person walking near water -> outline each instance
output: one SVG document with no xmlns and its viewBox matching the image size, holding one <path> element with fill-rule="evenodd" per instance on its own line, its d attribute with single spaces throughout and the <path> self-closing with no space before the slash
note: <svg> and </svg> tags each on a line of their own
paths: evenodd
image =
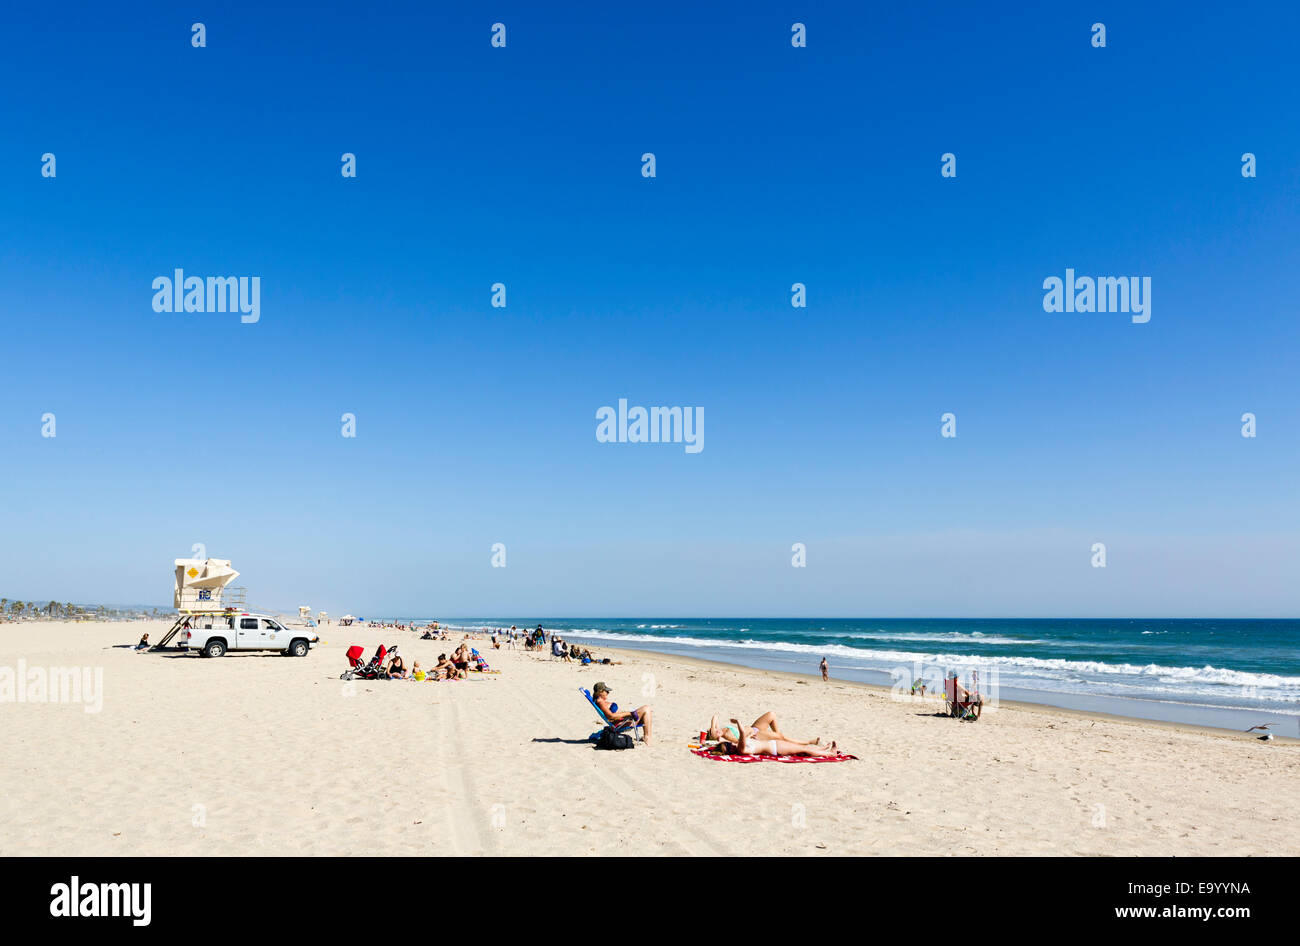
<svg viewBox="0 0 1300 946">
<path fill-rule="evenodd" d="M 829 670 L 827 661 L 825 657 L 822 657 L 820 664 L 820 670 L 823 681 L 828 683 L 829 679 Z"/>
</svg>

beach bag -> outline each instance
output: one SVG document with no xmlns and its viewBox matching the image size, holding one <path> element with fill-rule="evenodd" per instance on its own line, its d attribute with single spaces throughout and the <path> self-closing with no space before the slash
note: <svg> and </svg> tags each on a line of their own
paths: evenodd
<svg viewBox="0 0 1300 946">
<path fill-rule="evenodd" d="M 615 732 L 612 728 L 607 727 L 601 731 L 596 744 L 597 749 L 613 750 L 632 749 L 634 744 L 632 737 L 626 733 Z"/>
</svg>

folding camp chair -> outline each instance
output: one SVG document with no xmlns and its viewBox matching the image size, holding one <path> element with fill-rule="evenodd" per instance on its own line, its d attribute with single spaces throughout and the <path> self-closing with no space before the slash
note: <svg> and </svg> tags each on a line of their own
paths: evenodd
<svg viewBox="0 0 1300 946">
<path fill-rule="evenodd" d="M 958 701 L 957 696 L 957 689 L 959 685 L 957 676 L 946 677 L 944 685 L 945 714 L 954 718 L 978 721 L 980 713 L 974 707 L 980 707 L 982 712 L 982 697 L 976 692 L 970 695 L 974 696 L 974 700 Z"/>
<path fill-rule="evenodd" d="M 630 716 L 626 719 L 616 722 L 610 720 L 602 709 L 594 700 L 589 690 L 579 686 L 580 691 L 598 715 L 605 727 L 611 728 L 615 733 L 630 732 L 635 740 L 637 730 L 643 730 L 643 726 L 635 718 Z M 642 732 L 642 741 L 644 741 L 644 732 Z M 592 739 L 596 738 L 597 734 L 593 734 Z"/>
</svg>

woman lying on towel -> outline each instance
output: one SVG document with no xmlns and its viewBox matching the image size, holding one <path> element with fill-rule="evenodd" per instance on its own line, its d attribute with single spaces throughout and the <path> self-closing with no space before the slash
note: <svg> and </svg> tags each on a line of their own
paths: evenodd
<svg viewBox="0 0 1300 946">
<path fill-rule="evenodd" d="M 809 741 L 802 741 L 789 737 L 781 732 L 773 713 L 769 711 L 760 716 L 746 731 L 750 739 L 778 740 L 794 744 L 816 746 L 820 744 L 820 738 Z M 713 716 L 707 734 L 709 740 L 717 741 L 725 739 L 733 743 L 738 741 L 740 734 L 739 724 L 722 729 L 718 726 L 717 717 Z"/>
<path fill-rule="evenodd" d="M 731 722 L 740 735 L 734 742 L 729 738 L 724 738 L 719 743 L 719 750 L 729 755 L 813 756 L 817 757 L 838 756 L 842 755 L 834 741 L 827 749 L 816 745 L 793 742 L 779 738 L 751 737 L 747 729 L 742 727 L 738 720 L 732 718 Z M 731 732 L 727 732 L 727 737 L 731 737 Z"/>
</svg>

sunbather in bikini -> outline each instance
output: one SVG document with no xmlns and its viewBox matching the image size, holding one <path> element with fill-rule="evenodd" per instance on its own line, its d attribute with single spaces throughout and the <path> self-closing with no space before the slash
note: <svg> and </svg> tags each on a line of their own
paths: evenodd
<svg viewBox="0 0 1300 946">
<path fill-rule="evenodd" d="M 820 737 L 810 741 L 803 741 L 791 738 L 781 732 L 773 713 L 769 711 L 760 716 L 747 730 L 747 735 L 751 738 L 770 740 L 774 739 L 801 745 L 820 745 Z M 732 742 L 736 742 L 740 734 L 739 730 L 732 727 L 720 728 L 715 715 L 711 720 L 708 732 L 708 739 L 713 740 L 727 739 Z"/>
<path fill-rule="evenodd" d="M 740 733 L 738 740 L 734 743 L 724 739 L 719 745 L 720 749 L 728 754 L 751 755 L 791 756 L 834 757 L 842 755 L 833 741 L 829 748 L 775 739 L 752 739 L 735 718 L 730 721 Z"/>
<path fill-rule="evenodd" d="M 648 704 L 631 711 L 617 711 L 613 707 L 610 688 L 602 682 L 597 682 L 593 687 L 592 698 L 610 722 L 619 722 L 633 717 L 643 729 L 642 739 L 644 744 L 650 745 L 652 736 L 653 714 L 652 708 Z"/>
</svg>

